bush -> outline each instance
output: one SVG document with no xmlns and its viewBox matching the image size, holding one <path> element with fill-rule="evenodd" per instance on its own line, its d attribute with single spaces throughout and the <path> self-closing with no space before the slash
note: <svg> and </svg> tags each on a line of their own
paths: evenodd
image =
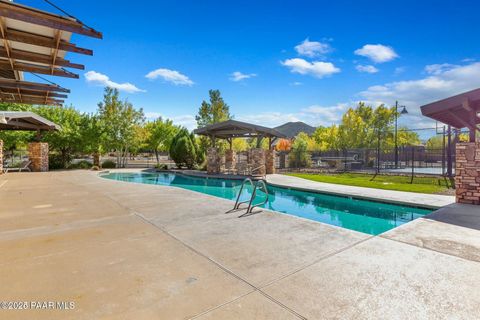
<svg viewBox="0 0 480 320">
<path fill-rule="evenodd" d="M 100 167 L 98 166 L 92 166 L 91 170 L 96 171 L 100 170 Z"/>
<path fill-rule="evenodd" d="M 85 160 L 82 160 L 77 163 L 69 165 L 68 169 L 90 169 L 92 166 L 93 165 L 89 162 Z"/>
<path fill-rule="evenodd" d="M 65 169 L 65 166 L 63 158 L 59 154 L 55 153 L 50 153 L 49 156 L 49 169 L 52 170 Z"/>
<path fill-rule="evenodd" d="M 169 169 L 167 164 L 158 164 L 154 167 L 157 169 L 162 170 L 167 170 Z"/>
<path fill-rule="evenodd" d="M 179 168 L 185 166 L 189 169 L 193 169 L 202 157 L 195 139 L 194 135 L 189 133 L 188 130 L 183 128 L 177 134 L 172 140 L 169 152 L 171 157 Z"/>
<path fill-rule="evenodd" d="M 311 163 L 310 156 L 308 152 L 308 142 L 302 135 L 298 135 L 294 141 L 291 151 L 289 155 L 289 166 L 293 168 L 299 168 L 310 167 Z"/>
<path fill-rule="evenodd" d="M 101 167 L 104 168 L 109 169 L 116 168 L 116 163 L 114 161 L 110 160 L 107 160 L 103 161 L 103 162 Z"/>
</svg>

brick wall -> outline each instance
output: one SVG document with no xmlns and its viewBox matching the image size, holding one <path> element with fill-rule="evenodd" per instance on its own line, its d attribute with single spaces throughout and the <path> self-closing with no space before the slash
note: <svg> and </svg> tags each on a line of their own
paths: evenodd
<svg viewBox="0 0 480 320">
<path fill-rule="evenodd" d="M 269 174 L 274 174 L 275 172 L 275 163 L 276 151 L 273 149 L 271 149 L 266 151 L 266 173 Z"/>
<path fill-rule="evenodd" d="M 28 144 L 29 159 L 31 163 L 30 167 L 32 171 L 39 172 L 45 172 L 49 170 L 48 156 L 49 152 L 49 148 L 48 143 L 37 142 L 33 142 Z"/>
<path fill-rule="evenodd" d="M 234 150 L 226 150 L 225 153 L 225 168 L 228 169 L 235 169 L 236 167 L 237 160 L 237 156 Z"/>
<path fill-rule="evenodd" d="M 265 150 L 260 148 L 254 148 L 249 150 L 250 154 L 250 161 L 252 168 L 252 170 L 257 169 L 254 173 L 257 175 L 262 175 L 262 176 L 266 174 L 265 157 Z"/>
<path fill-rule="evenodd" d="M 460 203 L 473 204 L 480 205 L 480 142 L 475 143 L 458 143 L 456 147 L 456 175 L 455 179 L 456 187 L 456 201 Z"/>
</svg>

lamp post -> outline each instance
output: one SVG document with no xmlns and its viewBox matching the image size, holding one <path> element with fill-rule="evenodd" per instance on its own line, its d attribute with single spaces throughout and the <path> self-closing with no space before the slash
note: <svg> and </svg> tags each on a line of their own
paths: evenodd
<svg viewBox="0 0 480 320">
<path fill-rule="evenodd" d="M 398 168 L 398 106 L 398 101 L 396 101 L 395 104 L 395 134 L 394 138 L 395 142 L 395 168 Z M 402 111 L 400 112 L 401 116 L 403 114 L 407 114 L 408 112 L 405 106 L 399 106 L 402 107 Z"/>
</svg>

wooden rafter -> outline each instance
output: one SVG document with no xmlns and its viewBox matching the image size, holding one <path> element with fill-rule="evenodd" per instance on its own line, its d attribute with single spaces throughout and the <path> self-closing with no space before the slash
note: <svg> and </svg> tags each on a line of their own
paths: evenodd
<svg viewBox="0 0 480 320">
<path fill-rule="evenodd" d="M 2 35 L 3 39 L 11 41 L 15 41 L 38 46 L 50 48 L 55 48 L 57 45 L 55 39 L 50 37 L 35 34 L 23 31 L 7 28 L 4 35 Z M 64 51 L 71 52 L 88 55 L 93 55 L 93 51 L 89 49 L 78 47 L 74 44 L 63 40 L 61 40 L 58 45 L 59 49 Z"/>
<path fill-rule="evenodd" d="M 9 58 L 9 54 L 12 59 L 40 63 L 50 65 L 52 61 L 52 57 L 49 55 L 15 49 L 10 49 L 10 53 L 4 47 L 0 47 L 0 57 L 5 58 Z M 55 61 L 55 66 L 59 66 L 73 68 L 77 69 L 84 70 L 84 65 L 80 64 L 72 63 L 68 60 L 58 57 L 57 57 Z"/>
<path fill-rule="evenodd" d="M 70 93 L 70 90 L 57 85 L 39 83 L 9 79 L 0 78 L 0 88 L 15 88 L 32 90 L 43 91 L 52 91 L 57 92 Z"/>
<path fill-rule="evenodd" d="M 2 93 L 9 94 L 18 94 L 18 90 L 20 90 L 22 95 L 25 96 L 34 96 L 43 97 L 48 94 L 49 97 L 56 98 L 67 98 L 68 96 L 69 95 L 54 92 L 52 91 L 48 91 L 42 90 L 44 91 L 36 90 L 21 89 L 19 88 L 15 89 L 11 88 L 0 88 L 0 92 Z"/>
<path fill-rule="evenodd" d="M 45 100 L 43 97 L 23 97 L 21 101 L 18 98 L 9 96 L 1 96 L 0 99 L 2 102 L 21 103 L 43 104 L 61 104 L 65 101 L 64 100 L 54 99 L 53 98 Z"/>
<path fill-rule="evenodd" d="M 101 39 L 103 34 L 99 32 L 87 27 L 82 23 L 71 18 L 67 18 L 32 8 L 9 2 L 9 1 L 0 0 L 0 16 L 25 22 L 65 31 L 71 32 L 88 36 Z"/>
<path fill-rule="evenodd" d="M 52 75 L 78 79 L 79 75 L 66 70 L 65 69 L 55 68 L 51 71 L 50 67 L 20 62 L 14 62 L 13 66 L 13 70 L 20 71 L 30 72 L 42 74 Z M 10 64 L 4 60 L 0 60 L 0 69 L 10 68 Z"/>
</svg>

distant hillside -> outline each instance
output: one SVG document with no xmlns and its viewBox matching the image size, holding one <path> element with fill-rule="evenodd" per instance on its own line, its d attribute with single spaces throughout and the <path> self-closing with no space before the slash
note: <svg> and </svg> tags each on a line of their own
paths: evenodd
<svg viewBox="0 0 480 320">
<path fill-rule="evenodd" d="M 309 135 L 313 134 L 316 128 L 307 124 L 303 122 L 289 122 L 274 128 L 276 130 L 285 135 L 289 138 L 293 138 L 301 132 L 305 132 Z"/>
</svg>

